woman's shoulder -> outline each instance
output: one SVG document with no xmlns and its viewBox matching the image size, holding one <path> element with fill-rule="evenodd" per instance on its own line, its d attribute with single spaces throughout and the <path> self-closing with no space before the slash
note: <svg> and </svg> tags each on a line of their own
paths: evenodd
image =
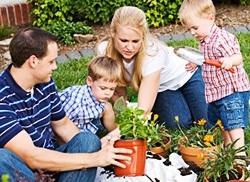
<svg viewBox="0 0 250 182">
<path fill-rule="evenodd" d="M 103 41 L 97 44 L 99 45 L 96 46 L 96 50 L 95 50 L 97 55 L 104 55 L 105 54 L 108 43 L 108 41 L 106 40 L 104 41 Z"/>
<path fill-rule="evenodd" d="M 167 45 L 165 45 L 159 41 L 150 41 L 149 40 L 147 49 L 146 51 L 147 55 L 155 57 L 160 56 L 167 56 L 168 52 L 168 48 Z"/>
</svg>

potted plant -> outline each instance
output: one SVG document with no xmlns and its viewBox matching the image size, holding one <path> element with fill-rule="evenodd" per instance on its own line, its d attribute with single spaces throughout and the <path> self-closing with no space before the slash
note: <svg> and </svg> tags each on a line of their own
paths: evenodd
<svg viewBox="0 0 250 182">
<path fill-rule="evenodd" d="M 170 148 L 171 142 L 171 135 L 169 134 L 168 133 L 166 128 L 164 124 L 160 124 L 156 123 L 156 121 L 158 117 L 159 116 L 155 114 L 153 120 L 151 120 L 152 133 L 150 135 L 147 140 L 148 150 L 149 150 L 156 154 L 160 155 L 165 158 L 168 156 L 168 149 Z"/>
<path fill-rule="evenodd" d="M 212 152 L 217 150 L 221 147 L 223 142 L 221 134 L 220 129 L 223 129 L 223 127 L 220 120 L 216 123 L 216 125 L 209 129 L 206 129 L 205 124 L 206 124 L 206 120 L 204 119 L 194 122 L 194 126 L 187 130 L 183 130 L 179 124 L 179 120 L 177 116 L 175 119 L 180 130 L 183 136 L 179 139 L 178 144 L 178 149 L 181 154 L 183 159 L 187 162 L 191 161 L 195 163 L 196 165 L 200 166 L 206 159 L 210 157 L 211 153 Z"/>
<path fill-rule="evenodd" d="M 120 161 L 126 165 L 126 169 L 118 168 L 120 167 L 115 167 L 114 170 L 116 176 L 140 176 L 144 174 L 146 157 L 146 150 L 152 148 L 156 143 L 164 145 L 160 139 L 164 136 L 165 139 L 167 135 L 170 140 L 170 135 L 167 134 L 165 129 L 163 125 L 159 125 L 156 121 L 157 117 L 155 116 L 152 120 L 150 115 L 145 117 L 144 110 L 142 110 L 133 105 L 129 105 L 127 106 L 123 97 L 120 97 L 114 105 L 114 110 L 116 114 L 115 122 L 118 126 L 120 131 L 120 140 L 116 141 L 114 145 L 116 147 L 127 147 L 133 150 L 133 152 L 131 155 L 132 161 L 128 162 L 129 161 Z M 142 162 L 138 160 L 137 157 L 141 157 Z M 138 166 L 142 164 L 142 167 Z"/>
<path fill-rule="evenodd" d="M 249 177 L 249 172 L 246 168 L 246 166 L 240 165 L 236 163 L 235 156 L 239 153 L 245 150 L 246 146 L 241 147 L 237 149 L 234 148 L 235 143 L 239 140 L 237 140 L 232 143 L 224 147 L 222 147 L 217 151 L 213 151 L 212 153 L 212 157 L 208 158 L 201 166 L 205 167 L 206 168 L 200 175 L 198 179 L 198 181 L 204 182 L 204 178 L 206 182 L 218 182 L 245 181 L 245 177 Z"/>
</svg>

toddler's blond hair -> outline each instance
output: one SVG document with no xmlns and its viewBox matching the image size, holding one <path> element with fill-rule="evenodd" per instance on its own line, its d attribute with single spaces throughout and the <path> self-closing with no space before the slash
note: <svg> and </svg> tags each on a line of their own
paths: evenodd
<svg viewBox="0 0 250 182">
<path fill-rule="evenodd" d="M 206 18 L 208 16 L 206 15 L 214 14 L 212 15 L 216 16 L 216 11 L 213 3 L 212 0 L 184 0 L 179 10 L 179 18 L 182 24 L 185 25 L 187 21 L 193 20 L 193 19 L 198 17 L 202 18 Z"/>
</svg>

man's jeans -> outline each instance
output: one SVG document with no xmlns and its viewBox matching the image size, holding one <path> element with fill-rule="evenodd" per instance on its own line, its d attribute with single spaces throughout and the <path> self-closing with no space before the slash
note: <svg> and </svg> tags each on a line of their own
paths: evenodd
<svg viewBox="0 0 250 182">
<path fill-rule="evenodd" d="M 0 176 L 7 173 L 10 177 L 10 182 L 21 181 L 26 181 L 31 182 L 38 181 L 34 175 L 34 171 L 27 167 L 23 161 L 16 155 L 12 152 L 6 149 L 0 149 Z M 81 132 L 74 137 L 67 143 L 63 145 L 55 150 L 66 153 L 91 153 L 100 150 L 101 146 L 99 138 L 94 134 L 90 132 Z M 64 182 L 90 182 L 94 181 L 96 173 L 97 168 L 88 168 L 85 170 L 77 170 L 65 172 L 58 173 L 56 181 Z M 46 156 L 46 153 L 43 154 Z M 83 159 L 78 159 L 81 160 Z"/>
<path fill-rule="evenodd" d="M 168 90 L 158 93 L 153 109 L 153 112 L 159 115 L 159 119 L 160 123 L 164 123 L 168 129 L 177 129 L 178 127 L 175 121 L 175 116 L 178 116 L 181 127 L 189 129 L 192 125 L 193 121 L 197 121 L 203 118 L 207 120 L 207 111 L 208 105 L 205 99 L 205 87 L 201 71 L 201 67 L 199 67 L 190 79 L 182 87 L 177 90 Z"/>
</svg>

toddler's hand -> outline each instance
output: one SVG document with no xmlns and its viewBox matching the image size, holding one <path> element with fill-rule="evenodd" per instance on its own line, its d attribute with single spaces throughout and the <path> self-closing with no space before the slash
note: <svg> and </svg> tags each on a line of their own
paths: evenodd
<svg viewBox="0 0 250 182">
<path fill-rule="evenodd" d="M 221 68 L 228 70 L 229 69 L 233 66 L 233 61 L 228 58 L 223 57 L 225 58 L 221 58 L 218 60 L 222 63 Z"/>
</svg>

